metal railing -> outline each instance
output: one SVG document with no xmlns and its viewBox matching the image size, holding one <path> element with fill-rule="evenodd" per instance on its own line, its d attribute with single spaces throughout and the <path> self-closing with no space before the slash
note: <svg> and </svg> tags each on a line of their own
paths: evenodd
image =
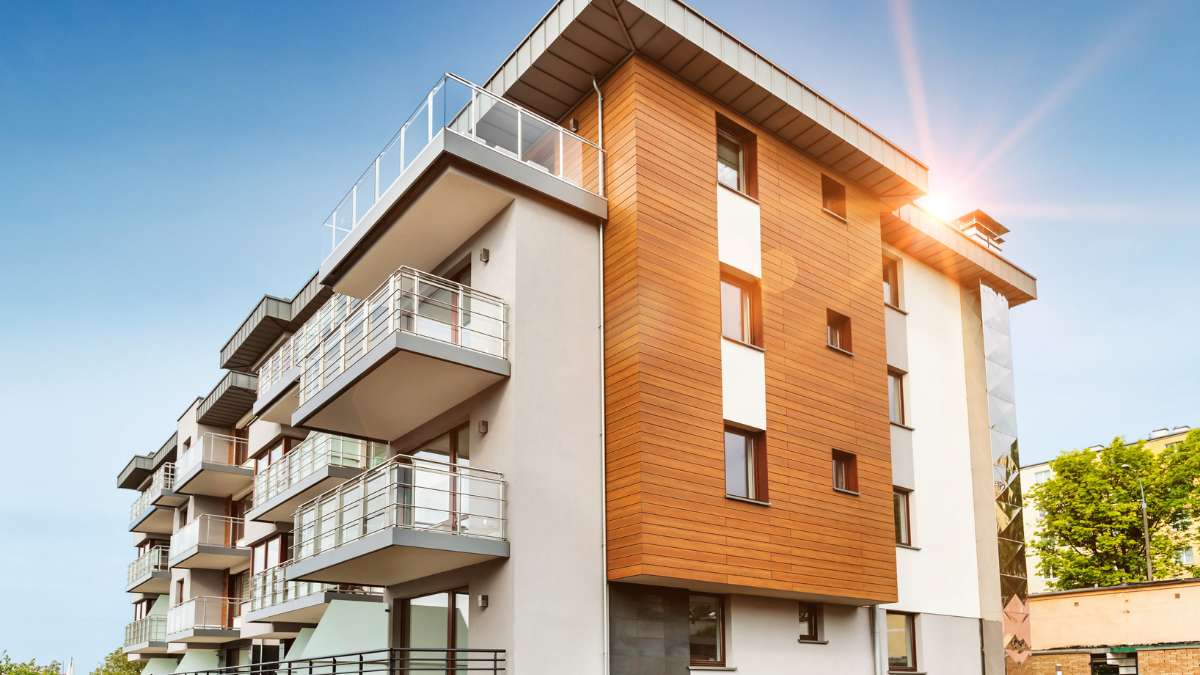
<svg viewBox="0 0 1200 675">
<path fill-rule="evenodd" d="M 484 673 L 499 675 L 506 672 L 506 651 L 501 649 L 459 649 L 439 647 L 410 647 L 331 655 L 321 657 L 249 664 L 181 673 L 176 675 L 406 675 L 413 673 Z"/>
<path fill-rule="evenodd" d="M 343 437 L 320 432 L 313 432 L 279 460 L 255 476 L 254 494 L 256 502 L 260 505 L 281 494 L 307 477 L 327 466 L 367 469 L 377 466 L 387 459 L 390 447 L 386 444 Z"/>
<path fill-rule="evenodd" d="M 129 564 L 127 572 L 127 588 L 156 572 L 169 570 L 169 547 L 164 545 L 155 545 Z"/>
<path fill-rule="evenodd" d="M 251 462 L 246 459 L 248 447 L 247 439 L 211 432 L 199 435 L 194 444 L 185 449 L 180 449 L 177 461 L 177 475 L 183 476 L 189 473 L 202 463 L 249 466 Z"/>
<path fill-rule="evenodd" d="M 224 597 L 200 596 L 183 602 L 168 609 L 166 635 L 172 635 L 190 630 L 201 629 L 233 629 L 234 619 L 239 616 L 241 599 Z"/>
<path fill-rule="evenodd" d="M 174 463 L 166 462 L 153 473 L 150 486 L 139 494 L 131 506 L 130 517 L 130 523 L 136 522 L 152 506 L 154 501 L 160 497 L 166 491 L 172 490 L 174 485 Z"/>
<path fill-rule="evenodd" d="M 124 646 L 128 647 L 140 644 L 159 642 L 165 642 L 166 636 L 167 617 L 162 615 L 151 615 L 133 621 L 125 626 Z"/>
<path fill-rule="evenodd" d="M 371 586 L 286 580 L 286 569 L 292 563 L 289 561 L 254 574 L 249 595 L 251 611 L 256 611 L 325 591 L 333 591 L 363 595 L 382 596 L 384 588 Z"/>
<path fill-rule="evenodd" d="M 267 391 L 275 387 L 282 379 L 288 371 L 298 364 L 299 350 L 302 346 L 301 331 L 290 337 L 262 363 L 257 373 L 257 395 L 261 399 Z"/>
<path fill-rule="evenodd" d="M 460 465 L 400 455 L 352 480 L 305 503 L 297 509 L 294 520 L 294 547 L 296 560 L 301 560 L 388 528 L 396 527 L 502 540 L 505 536 L 505 483 L 501 474 Z"/>
<path fill-rule="evenodd" d="M 407 267 L 401 267 L 364 300 L 335 295 L 309 322 L 314 322 L 314 339 L 302 358 L 299 402 L 303 404 L 380 342 L 397 332 L 406 332 L 497 357 L 506 358 L 507 338 L 507 306 L 501 299 L 461 284 Z"/>
<path fill-rule="evenodd" d="M 181 527 L 171 536 L 170 551 L 172 556 L 183 554 L 200 545 L 215 546 L 226 548 L 235 548 L 237 540 L 244 534 L 244 519 L 210 514 L 201 514 L 193 520 Z"/>
<path fill-rule="evenodd" d="M 338 203 L 324 223 L 331 233 L 331 249 L 355 228 L 430 143 L 444 133 L 452 133 L 515 159 L 593 194 L 603 197 L 603 151 L 594 143 L 525 108 L 500 97 L 458 76 L 446 73 L 437 81 L 419 105 Z"/>
</svg>

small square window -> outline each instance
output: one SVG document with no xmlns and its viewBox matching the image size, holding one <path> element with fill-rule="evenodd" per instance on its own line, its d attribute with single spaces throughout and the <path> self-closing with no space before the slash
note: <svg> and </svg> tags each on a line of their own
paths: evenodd
<svg viewBox="0 0 1200 675">
<path fill-rule="evenodd" d="M 822 175 L 821 187 L 822 189 L 822 205 L 825 210 L 843 220 L 847 219 L 846 196 L 845 186 L 841 183 L 823 174 Z"/>
<path fill-rule="evenodd" d="M 905 374 L 897 369 L 888 368 L 889 419 L 892 423 L 903 426 L 906 424 L 904 386 Z"/>
<path fill-rule="evenodd" d="M 724 441 L 726 476 L 726 495 L 759 501 L 767 501 L 766 459 L 765 454 L 765 434 L 726 425 L 724 433 Z"/>
<path fill-rule="evenodd" d="M 846 316 L 832 310 L 827 310 L 827 343 L 831 348 L 848 353 L 852 353 L 852 341 L 851 320 Z"/>
<path fill-rule="evenodd" d="M 760 294 L 759 285 L 725 271 L 721 276 L 721 300 L 722 336 L 748 345 L 761 346 L 761 323 Z"/>
<path fill-rule="evenodd" d="M 703 666 L 721 666 L 725 665 L 724 642 L 724 604 L 722 596 L 691 594 L 689 598 L 689 633 L 690 661 L 692 665 Z"/>
<path fill-rule="evenodd" d="M 909 492 L 900 488 L 893 488 L 893 505 L 896 543 L 907 546 L 912 546 L 910 518 Z"/>
<path fill-rule="evenodd" d="M 820 639 L 820 625 L 822 617 L 822 612 L 821 605 L 814 603 L 805 603 L 803 602 L 799 604 L 799 621 L 800 629 L 799 640 L 804 641 L 816 641 Z"/>
<path fill-rule="evenodd" d="M 718 132 L 717 143 L 717 177 L 719 184 L 741 193 L 745 191 L 743 164 L 744 155 L 742 144 L 730 135 L 724 132 Z"/>
<path fill-rule="evenodd" d="M 913 671 L 917 670 L 916 645 L 916 629 L 914 615 L 896 612 L 886 612 L 887 630 L 888 668 L 893 671 Z"/>
<path fill-rule="evenodd" d="M 858 490 L 857 461 L 855 454 L 835 449 L 832 452 L 833 480 L 833 486 L 835 490 L 857 494 Z"/>
<path fill-rule="evenodd" d="M 899 262 L 895 259 L 885 255 L 882 262 L 883 288 L 884 303 L 895 308 L 900 308 L 899 269 Z"/>
</svg>

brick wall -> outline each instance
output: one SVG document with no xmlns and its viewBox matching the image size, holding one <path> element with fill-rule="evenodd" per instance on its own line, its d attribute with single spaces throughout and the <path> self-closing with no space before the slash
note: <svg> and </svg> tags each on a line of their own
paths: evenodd
<svg viewBox="0 0 1200 675">
<path fill-rule="evenodd" d="M 1170 649 L 1138 651 L 1139 675 L 1195 675 L 1200 674 L 1200 648 L 1191 648 L 1187 649 Z"/>
<path fill-rule="evenodd" d="M 1086 653 L 1070 653 L 1066 654 L 1054 654 L 1036 655 L 1030 656 L 1023 664 L 1016 664 L 1010 661 L 1007 665 L 1007 675 L 1058 675 L 1059 671 L 1063 675 L 1091 675 L 1090 662 L 1090 655 Z"/>
</svg>

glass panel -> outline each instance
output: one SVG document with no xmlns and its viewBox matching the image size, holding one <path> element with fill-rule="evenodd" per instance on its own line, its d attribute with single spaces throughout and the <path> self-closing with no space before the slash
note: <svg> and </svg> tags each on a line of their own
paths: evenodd
<svg viewBox="0 0 1200 675">
<path fill-rule="evenodd" d="M 518 157 L 517 138 L 517 109 L 510 104 L 490 94 L 479 92 L 476 97 L 476 103 L 478 119 L 477 136 L 486 145 Z"/>
<path fill-rule="evenodd" d="M 885 257 L 883 260 L 883 290 L 884 302 L 895 307 L 899 307 L 898 269 L 898 265 L 896 261 Z"/>
<path fill-rule="evenodd" d="M 717 135 L 717 176 L 718 182 L 725 186 L 738 191 L 742 191 L 741 176 L 741 146 L 735 141 L 724 135 Z"/>
<path fill-rule="evenodd" d="M 722 610 L 720 597 L 694 595 L 689 597 L 689 620 L 690 654 L 692 663 L 720 663 L 723 657 L 721 632 Z"/>
<path fill-rule="evenodd" d="M 448 593 L 438 593 L 409 600 L 409 617 L 407 629 L 407 645 L 415 650 L 409 653 L 412 659 L 410 669 L 415 672 L 437 670 L 444 662 L 444 652 L 436 651 L 450 647 L 448 634 L 450 597 Z M 432 651 L 419 651 L 425 648 Z"/>
<path fill-rule="evenodd" d="M 889 409 L 890 421 L 897 424 L 905 424 L 903 405 L 903 399 L 902 376 L 897 373 L 889 373 L 888 378 Z"/>
<path fill-rule="evenodd" d="M 521 157 L 523 161 L 555 175 L 559 174 L 559 143 L 560 135 L 559 128 L 527 114 L 521 114 L 520 118 L 521 130 Z"/>
<path fill-rule="evenodd" d="M 897 543 L 908 545 L 910 541 L 909 531 L 908 498 L 906 493 L 896 491 L 893 496 L 894 506 L 894 519 L 896 539 Z"/>
<path fill-rule="evenodd" d="M 721 280 L 721 289 L 722 332 L 725 337 L 742 342 L 748 341 L 748 336 L 745 330 L 744 313 L 743 309 L 745 302 L 743 290 L 738 286 L 727 281 Z"/>
<path fill-rule="evenodd" d="M 726 492 L 731 495 L 750 498 L 750 476 L 749 465 L 752 452 L 750 439 L 744 434 L 735 431 L 725 430 L 725 438 Z"/>
<path fill-rule="evenodd" d="M 915 668 L 915 656 L 912 651 L 913 639 L 912 633 L 913 627 L 912 617 L 905 614 L 887 613 L 887 626 L 888 662 L 889 668 L 903 668 L 908 669 Z"/>
</svg>

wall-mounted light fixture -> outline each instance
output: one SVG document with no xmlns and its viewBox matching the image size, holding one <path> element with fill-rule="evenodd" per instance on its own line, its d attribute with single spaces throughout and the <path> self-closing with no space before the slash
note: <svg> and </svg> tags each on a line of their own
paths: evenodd
<svg viewBox="0 0 1200 675">
<path fill-rule="evenodd" d="M 482 248 L 479 255 L 480 261 L 485 264 L 489 262 L 490 258 L 490 249 L 486 248 Z"/>
<path fill-rule="evenodd" d="M 489 428 L 489 424 L 487 420 L 480 420 L 478 423 L 478 431 L 480 435 L 487 435 Z"/>
</svg>

